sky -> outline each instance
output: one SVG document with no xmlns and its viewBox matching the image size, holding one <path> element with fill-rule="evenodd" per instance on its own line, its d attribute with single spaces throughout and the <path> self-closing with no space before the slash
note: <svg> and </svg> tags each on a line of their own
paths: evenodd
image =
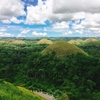
<svg viewBox="0 0 100 100">
<path fill-rule="evenodd" d="M 0 0 L 0 37 L 100 37 L 100 0 Z"/>
</svg>

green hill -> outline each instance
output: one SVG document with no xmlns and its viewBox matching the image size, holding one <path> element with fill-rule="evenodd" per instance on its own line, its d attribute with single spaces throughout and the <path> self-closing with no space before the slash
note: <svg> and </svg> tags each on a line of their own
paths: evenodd
<svg viewBox="0 0 100 100">
<path fill-rule="evenodd" d="M 26 89 L 21 87 L 17 87 L 10 83 L 4 81 L 0 79 L 0 100 L 45 100 L 45 99 L 33 93 Z"/>
<path fill-rule="evenodd" d="M 50 40 L 46 39 L 42 39 L 35 44 L 51 44 L 54 43 Z"/>
<path fill-rule="evenodd" d="M 87 55 L 87 53 L 86 53 L 81 49 L 76 46 L 75 46 L 64 41 L 58 41 L 60 42 L 55 42 L 44 49 L 41 53 L 44 54 L 50 54 L 54 53 L 56 55 L 54 56 L 61 57 L 66 57 L 66 56 L 78 53 L 83 53 L 81 54 Z"/>
</svg>

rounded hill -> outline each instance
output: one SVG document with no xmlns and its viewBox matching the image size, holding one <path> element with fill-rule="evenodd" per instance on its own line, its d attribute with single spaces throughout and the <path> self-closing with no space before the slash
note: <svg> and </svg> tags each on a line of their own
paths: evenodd
<svg viewBox="0 0 100 100">
<path fill-rule="evenodd" d="M 85 55 L 89 55 L 81 49 L 74 45 L 68 43 L 64 41 L 57 41 L 59 42 L 54 42 L 54 43 L 46 47 L 41 53 L 44 54 L 53 54 L 54 53 L 56 57 L 65 57 L 69 55 L 80 53 Z"/>
<path fill-rule="evenodd" d="M 78 40 L 69 40 L 68 43 L 76 45 L 80 45 L 84 43 L 85 42 L 81 39 L 76 39 Z"/>
<path fill-rule="evenodd" d="M 26 43 L 22 40 L 10 40 L 6 43 L 11 44 L 24 44 Z"/>
<path fill-rule="evenodd" d="M 54 43 L 50 40 L 46 39 L 42 39 L 35 44 L 51 44 Z"/>
<path fill-rule="evenodd" d="M 88 43 L 98 41 L 97 39 L 93 38 L 87 38 L 87 39 L 83 41 L 86 43 Z"/>
<path fill-rule="evenodd" d="M 80 43 L 81 43 L 85 42 L 81 39 L 77 39 L 76 41 Z"/>
<path fill-rule="evenodd" d="M 74 40 L 69 40 L 68 43 L 77 45 L 80 44 L 78 41 Z"/>
</svg>

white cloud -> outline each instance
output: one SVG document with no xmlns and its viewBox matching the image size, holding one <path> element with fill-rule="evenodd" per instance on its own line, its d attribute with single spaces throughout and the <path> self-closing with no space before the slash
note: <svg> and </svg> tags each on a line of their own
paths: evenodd
<svg viewBox="0 0 100 100">
<path fill-rule="evenodd" d="M 85 27 L 80 24 L 74 24 L 76 23 L 72 24 L 72 29 L 76 30 L 79 29 L 83 29 Z"/>
<path fill-rule="evenodd" d="M 79 18 L 83 18 L 83 20 L 78 25 L 77 23 L 72 23 L 72 29 L 75 30 L 76 32 L 81 33 L 81 34 L 84 33 L 88 31 L 88 33 L 91 33 L 92 34 L 92 33 L 98 33 L 99 34 L 100 33 L 99 27 L 100 27 L 100 13 L 95 13 L 95 14 L 92 14 L 92 13 L 81 13 L 81 15 L 80 15 L 80 13 L 77 13 L 77 15 L 73 16 L 73 19 L 79 19 Z M 82 16 L 81 15 L 82 15 Z M 81 16 L 81 17 L 80 16 Z"/>
<path fill-rule="evenodd" d="M 100 11 L 100 0 L 58 0 L 60 1 L 56 0 L 53 0 L 53 12 L 56 13 L 69 13 L 84 12 L 88 12 L 95 13 L 95 12 L 99 13 Z"/>
<path fill-rule="evenodd" d="M 15 37 L 26 37 L 22 34 L 19 34 Z"/>
<path fill-rule="evenodd" d="M 41 12 L 38 7 L 30 6 L 28 7 L 27 8 L 27 12 L 26 23 L 31 24 L 44 24 L 45 19 L 44 16 L 41 15 Z"/>
<path fill-rule="evenodd" d="M 61 35 L 64 36 L 65 36 L 73 34 L 73 32 L 69 30 L 67 30 Z"/>
<path fill-rule="evenodd" d="M 6 24 L 10 24 L 12 22 L 9 20 L 1 20 L 1 22 Z"/>
<path fill-rule="evenodd" d="M 49 19 L 49 16 L 53 15 L 52 14 L 52 0 L 46 0 L 44 5 L 44 2 L 42 0 L 38 0 L 38 5 L 37 6 L 33 6 L 31 5 L 27 7 L 27 14 L 26 19 L 26 23 L 31 24 L 45 24 L 45 21 Z"/>
<path fill-rule="evenodd" d="M 68 21 L 73 20 L 82 19 L 86 17 L 86 13 L 99 13 L 100 11 L 100 0 L 95 1 L 93 0 L 58 0 L 60 1 L 56 0 L 48 0 L 44 1 L 46 3 L 42 3 L 44 2 L 41 0 L 38 0 L 38 5 L 36 6 L 32 6 L 32 5 L 27 7 L 27 10 L 26 23 L 31 24 L 44 24 L 46 20 L 53 21 Z"/>
<path fill-rule="evenodd" d="M 44 31 L 47 31 L 47 28 L 44 28 Z"/>
<path fill-rule="evenodd" d="M 22 23 L 29 24 L 45 24 L 46 19 L 47 20 L 51 23 L 50 24 L 54 23 L 50 27 L 46 29 L 46 28 L 41 29 L 37 30 L 39 29 L 32 29 L 30 30 L 35 32 L 31 33 L 35 36 L 44 36 L 48 34 L 46 33 L 38 33 L 34 31 L 40 31 L 40 30 L 45 32 L 50 31 L 57 31 L 64 32 L 65 35 L 71 34 L 71 27 L 74 32 L 76 32 L 82 34 L 87 31 L 91 32 L 98 33 L 100 32 L 99 28 L 100 26 L 100 0 L 63 0 L 38 0 L 38 4 L 35 6 L 31 5 L 31 3 L 29 4 L 25 4 L 20 0 L 1 0 L 0 3 L 0 19 L 2 23 L 4 23 L 9 24 L 13 22 L 14 23 L 18 24 Z M 19 36 L 24 34 L 28 33 L 29 30 L 23 30 L 19 31 L 21 32 Z M 25 21 L 20 19 L 19 21 L 18 17 L 20 16 L 24 16 L 26 17 Z M 24 9 L 24 5 L 28 6 L 26 7 L 27 11 L 25 13 Z M 29 0 L 29 2 L 33 2 L 35 0 Z M 72 21 L 73 19 L 74 21 L 73 23 Z M 68 31 L 65 30 L 68 29 Z M 70 20 L 71 22 L 69 23 Z M 80 21 L 81 20 L 83 21 Z"/>
<path fill-rule="evenodd" d="M 59 14 L 51 13 L 49 17 L 48 15 L 48 19 L 51 21 L 68 21 L 72 19 L 73 14 L 71 13 L 65 14 L 67 13 L 61 14 Z"/>
<path fill-rule="evenodd" d="M 21 30 L 21 34 L 26 34 L 30 32 L 30 29 L 23 29 L 25 30 Z"/>
<path fill-rule="evenodd" d="M 7 29 L 4 27 L 0 27 L 0 32 L 5 32 Z"/>
<path fill-rule="evenodd" d="M 35 31 L 31 33 L 33 34 L 31 35 L 36 36 L 40 36 L 38 37 L 44 36 L 42 37 L 47 36 L 47 33 L 42 33 L 40 32 L 38 33 Z"/>
<path fill-rule="evenodd" d="M 78 29 L 80 30 L 75 30 L 75 32 L 81 34 L 82 35 L 84 31 L 83 29 Z"/>
<path fill-rule="evenodd" d="M 19 24 L 23 22 L 23 20 L 19 20 L 15 17 L 13 17 L 9 20 L 14 23 Z"/>
<path fill-rule="evenodd" d="M 21 29 L 19 35 L 18 33 L 17 37 L 25 37 L 25 34 L 29 33 L 31 30 L 29 29 Z"/>
<path fill-rule="evenodd" d="M 90 28 L 91 31 L 99 31 L 100 33 L 100 28 Z"/>
<path fill-rule="evenodd" d="M 100 35 L 100 28 L 89 28 L 89 30 L 91 33 L 95 33 Z"/>
<path fill-rule="evenodd" d="M 0 20 L 7 20 L 12 18 L 13 17 L 22 16 L 26 14 L 24 10 L 24 3 L 20 0 L 0 0 Z"/>
<path fill-rule="evenodd" d="M 61 23 L 57 22 L 51 26 L 53 26 L 53 29 L 64 29 L 69 28 L 69 23 L 68 23 L 64 21 L 60 22 Z"/>
<path fill-rule="evenodd" d="M 38 1 L 38 5 L 36 6 L 32 6 L 32 5 L 27 7 L 27 14 L 26 19 L 26 23 L 31 24 L 44 24 L 44 22 L 47 18 L 46 15 L 47 17 L 46 13 L 47 14 L 46 6 L 42 4 L 44 3 L 40 0 Z"/>
<path fill-rule="evenodd" d="M 92 13 L 86 13 L 85 16 L 85 20 L 83 20 L 81 24 L 84 26 L 89 27 L 99 27 L 100 25 L 100 13 L 90 14 Z"/>
<path fill-rule="evenodd" d="M 73 18 L 73 20 L 84 19 L 85 18 L 85 14 L 87 13 L 84 12 L 77 12 L 79 13 L 74 13 L 72 20 Z"/>
<path fill-rule="evenodd" d="M 13 37 L 15 35 L 8 33 L 4 32 L 0 32 L 0 37 Z"/>
</svg>

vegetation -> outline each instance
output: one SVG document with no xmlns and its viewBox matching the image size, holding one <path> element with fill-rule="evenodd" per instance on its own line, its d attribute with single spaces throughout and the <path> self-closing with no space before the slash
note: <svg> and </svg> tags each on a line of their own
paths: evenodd
<svg viewBox="0 0 100 100">
<path fill-rule="evenodd" d="M 24 88 L 20 87 L 17 87 L 10 83 L 4 81 L 0 79 L 0 100 L 45 100 L 45 99 L 35 94 L 34 94 L 28 90 Z"/>
<path fill-rule="evenodd" d="M 15 95 L 18 95 L 22 93 L 24 95 L 23 91 L 25 91 L 27 98 L 30 93 L 27 93 L 27 90 L 23 88 L 22 87 L 25 87 L 30 90 L 34 90 L 46 92 L 53 95 L 58 100 L 100 100 L 100 49 L 100 45 L 95 45 L 95 43 L 90 45 L 79 45 L 79 48 L 75 46 L 62 41 L 58 42 L 54 42 L 54 43 L 48 46 L 49 45 L 37 45 L 35 44 L 39 39 L 33 41 L 33 39 L 25 39 L 27 40 L 23 40 L 28 44 L 0 44 L 0 79 L 6 80 L 4 81 L 0 81 L 0 96 L 2 97 L 1 93 L 2 94 L 4 95 L 8 95 L 9 99 L 5 98 L 0 100 L 13 100 L 13 99 L 9 98 L 14 96 L 11 95 L 14 94 L 17 88 L 19 92 Z M 69 52 L 66 53 L 71 55 L 69 55 L 64 57 L 56 57 L 55 54 L 56 51 L 58 55 L 59 54 L 64 52 L 64 54 L 67 48 L 67 51 L 69 48 Z M 51 51 L 54 49 L 55 51 L 48 55 L 48 53 L 44 55 L 42 54 L 44 50 L 48 50 L 49 46 Z M 1 89 L 1 88 L 5 88 L 3 87 L 7 87 L 9 92 L 7 92 L 8 94 Z M 83 51 L 83 50 L 89 54 L 87 57 L 86 54 L 85 54 L 81 52 L 78 50 Z M 9 86 L 10 83 L 4 82 L 6 81 L 10 82 L 14 84 Z M 21 97 L 16 96 L 19 98 L 14 99 L 15 100 L 20 100 Z M 15 87 L 14 85 L 20 86 L 22 86 L 21 87 Z M 11 91 L 10 93 L 10 89 L 14 92 L 12 93 Z M 32 100 L 30 99 L 23 99 L 26 100 Z M 66 40 L 67 41 L 68 40 L 64 38 L 64 40 Z M 78 51 L 77 53 L 74 52 Z"/>
</svg>

